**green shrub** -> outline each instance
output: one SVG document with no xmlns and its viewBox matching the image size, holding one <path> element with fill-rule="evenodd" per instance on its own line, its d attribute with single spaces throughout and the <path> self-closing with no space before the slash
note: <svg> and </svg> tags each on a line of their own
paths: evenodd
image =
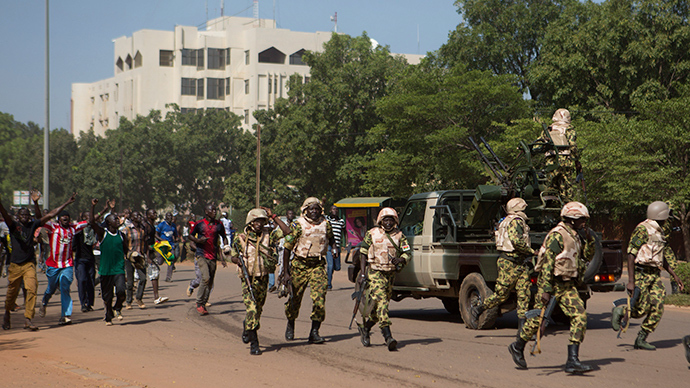
<svg viewBox="0 0 690 388">
<path fill-rule="evenodd" d="M 684 306 L 690 306 L 690 295 L 686 294 L 678 293 L 680 294 L 668 295 L 666 297 L 664 303 L 669 305 Z"/>
</svg>

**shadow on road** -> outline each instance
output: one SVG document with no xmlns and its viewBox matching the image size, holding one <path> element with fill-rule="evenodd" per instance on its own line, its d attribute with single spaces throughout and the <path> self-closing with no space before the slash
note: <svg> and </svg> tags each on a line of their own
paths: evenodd
<svg viewBox="0 0 690 388">
<path fill-rule="evenodd" d="M 37 340 L 35 338 L 27 338 L 29 339 L 19 340 L 14 339 L 10 340 L 0 340 L 0 351 L 9 350 L 19 350 L 32 348 L 36 346 L 32 343 Z"/>
<path fill-rule="evenodd" d="M 168 322 L 172 321 L 168 318 L 157 318 L 155 319 L 138 320 L 134 321 L 126 321 L 126 320 L 121 323 L 120 322 L 120 326 L 136 325 L 148 324 L 146 323 L 157 322 Z"/>
<path fill-rule="evenodd" d="M 420 344 L 421 345 L 429 345 L 431 344 L 443 342 L 444 341 L 440 338 L 423 338 L 425 339 L 406 340 L 398 341 L 397 349 L 401 349 L 408 345 Z"/>
<path fill-rule="evenodd" d="M 444 309 L 428 310 L 410 309 L 408 310 L 397 310 L 388 312 L 390 317 L 391 317 L 428 322 L 449 322 L 462 323 L 461 315 L 455 315 L 447 313 Z"/>
</svg>

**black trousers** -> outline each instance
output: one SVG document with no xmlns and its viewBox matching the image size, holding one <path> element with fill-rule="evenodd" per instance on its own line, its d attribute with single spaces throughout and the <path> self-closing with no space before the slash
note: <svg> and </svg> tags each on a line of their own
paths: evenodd
<svg viewBox="0 0 690 388">
<path fill-rule="evenodd" d="M 101 275 L 101 290 L 102 297 L 105 307 L 105 322 L 111 322 L 114 315 L 114 311 L 121 311 L 126 296 L 125 287 L 125 274 L 117 274 L 115 275 Z M 116 299 L 114 307 L 112 302 L 115 295 Z"/>
<path fill-rule="evenodd" d="M 93 307 L 95 300 L 95 275 L 96 277 L 95 263 L 95 259 L 77 259 L 75 262 L 75 277 L 77 281 L 78 293 L 80 301 L 81 307 Z"/>
<path fill-rule="evenodd" d="M 143 298 L 144 291 L 146 284 L 146 279 L 147 275 L 143 270 L 135 268 L 132 262 L 125 260 L 126 282 L 126 302 L 131 304 L 133 300 L 133 295 L 134 273 L 135 269 L 138 274 L 139 279 L 137 287 L 136 300 L 142 300 Z"/>
</svg>

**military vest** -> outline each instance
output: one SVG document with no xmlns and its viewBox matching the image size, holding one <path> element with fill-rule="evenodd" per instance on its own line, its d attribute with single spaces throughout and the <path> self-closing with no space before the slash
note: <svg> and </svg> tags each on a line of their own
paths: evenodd
<svg viewBox="0 0 690 388">
<path fill-rule="evenodd" d="M 661 268 L 663 267 L 663 255 L 666 243 L 662 230 L 658 223 L 655 220 L 647 219 L 639 225 L 643 225 L 647 231 L 648 235 L 648 239 L 646 243 L 641 246 L 635 259 L 635 264 L 650 266 Z"/>
<path fill-rule="evenodd" d="M 328 243 L 328 228 L 327 230 L 328 222 L 324 217 L 319 224 L 313 224 L 311 223 L 303 217 L 299 217 L 296 221 L 301 227 L 301 234 L 293 249 L 293 253 L 297 256 L 305 258 L 310 257 L 321 257 L 326 255 Z"/>
<path fill-rule="evenodd" d="M 382 227 L 376 227 L 369 230 L 372 240 L 372 244 L 369 248 L 368 255 L 368 262 L 372 269 L 380 271 L 393 271 L 396 269 L 395 265 L 391 263 L 391 259 L 399 256 L 396 244 L 399 249 L 402 234 L 399 230 L 389 235 L 395 244 L 395 246 L 386 235 L 386 233 Z"/>
<path fill-rule="evenodd" d="M 515 249 L 508 235 L 508 227 L 513 220 L 519 220 L 518 222 L 522 221 L 523 225 L 523 235 L 520 237 L 526 242 L 527 246 L 531 246 L 531 241 L 529 233 L 530 228 L 518 214 L 508 214 L 505 218 L 499 225 L 498 229 L 495 233 L 496 237 L 496 246 L 497 250 L 509 253 L 514 252 Z"/>
<path fill-rule="evenodd" d="M 271 257 L 271 252 L 269 248 L 270 240 L 269 233 L 264 232 L 258 241 L 259 249 L 257 249 L 257 242 L 250 241 L 248 236 L 243 233 L 239 235 L 240 245 L 242 249 L 242 255 L 240 259 L 243 261 L 247 269 L 248 275 L 254 277 L 261 277 L 270 273 L 266 267 L 265 257 Z M 240 275 L 243 273 L 241 269 L 238 265 L 237 270 Z M 261 255 L 258 254 L 260 249 Z"/>
<path fill-rule="evenodd" d="M 567 156 L 570 155 L 570 149 L 567 147 L 570 146 L 566 133 L 566 129 L 556 129 L 552 127 L 549 127 L 549 133 L 554 144 L 557 147 L 559 155 Z M 550 151 L 545 154 L 548 156 L 554 155 L 554 151 Z M 559 149 L 559 147 L 564 147 Z"/>
<path fill-rule="evenodd" d="M 564 222 L 561 222 L 551 230 L 545 239 L 539 251 L 537 261 L 535 268 L 537 272 L 541 271 L 545 258 L 545 253 L 547 249 L 546 244 L 552 234 L 557 233 L 561 234 L 563 241 L 563 251 L 556 256 L 554 266 L 554 276 L 561 276 L 565 281 L 578 277 L 578 262 L 580 254 L 582 250 L 582 244 L 575 231 L 565 226 Z"/>
</svg>

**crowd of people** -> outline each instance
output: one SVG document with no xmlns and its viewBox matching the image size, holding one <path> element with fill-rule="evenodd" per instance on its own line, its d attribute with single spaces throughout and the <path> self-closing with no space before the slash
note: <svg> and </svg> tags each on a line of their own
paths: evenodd
<svg viewBox="0 0 690 388">
<path fill-rule="evenodd" d="M 0 251 L 6 258 L 1 261 L 8 280 L 3 329 L 9 330 L 20 289 L 24 294 L 24 329 L 38 331 L 34 319 L 37 291 L 37 263 L 47 278 L 47 286 L 39 304 L 39 316 L 44 317 L 51 298 L 59 289 L 61 298 L 60 326 L 70 324 L 72 313 L 71 285 L 75 276 L 82 313 L 93 311 L 96 285 L 100 282 L 106 325 L 111 326 L 114 320 L 123 320 L 122 309 L 145 308 L 144 296 L 147 280 L 151 283 L 154 306 L 169 300 L 158 292 L 161 266 L 166 265 L 165 281 L 172 281 L 176 261 L 194 256 L 195 277 L 187 288 L 187 297 L 197 291 L 196 310 L 201 316 L 207 315 L 218 262 L 225 268 L 228 261 L 236 264 L 246 312 L 241 341 L 250 345 L 250 355 L 261 355 L 258 336 L 263 307 L 269 292 L 285 297 L 286 341 L 293 341 L 302 302 L 307 287 L 312 304 L 308 344 L 325 343 L 319 329 L 326 316 L 326 295 L 332 284 L 333 271 L 340 271 L 341 240 L 345 233 L 345 222 L 338 217 L 338 209 L 333 205 L 326 215 L 322 201 L 313 197 L 305 199 L 298 216 L 288 209 L 284 220 L 264 206 L 249 211 L 242 229 L 236 232 L 226 212 L 218 219 L 218 207 L 211 203 L 204 206 L 204 217 L 198 221 L 192 213 L 184 224 L 178 224 L 175 214 L 169 213 L 158 223 L 156 210 L 115 212 L 115 202 L 109 199 L 97 214 L 98 199 L 91 200 L 91 209 L 81 213 L 75 223 L 66 208 L 75 201 L 76 193 L 55 209 L 42 211 L 39 206 L 40 192 L 31 191 L 34 215 L 22 207 L 11 216 L 0 201 Z M 561 222 L 547 234 L 538 253 L 532 247 L 526 213 L 527 204 L 522 198 L 513 198 L 506 203 L 506 216 L 496 229 L 499 274 L 494 294 L 470 308 L 474 328 L 484 313 L 506 301 L 512 291 L 517 291 L 519 324 L 517 338 L 508 349 L 518 368 L 528 368 L 523 354 L 527 342 L 539 338 L 546 306 L 557 304 L 570 320 L 570 335 L 566 373 L 584 373 L 594 368 L 579 361 L 579 348 L 585 337 L 587 318 L 585 307 L 577 289 L 583 278 L 586 264 L 594 254 L 594 239 L 586 225 L 590 214 L 581 202 L 569 201 L 561 209 Z M 662 315 L 665 291 L 659 273 L 665 269 L 680 290 L 684 285 L 674 271 L 677 264 L 673 253 L 667 243 L 670 232 L 670 206 L 658 200 L 649 205 L 646 219 L 635 228 L 628 249 L 628 291 L 631 296 L 626 305 L 614 307 L 611 326 L 617 331 L 632 318 L 645 318 L 634 344 L 634 349 L 655 350 L 645 339 L 656 329 Z M 357 323 L 362 345 L 369 348 L 371 329 L 378 323 L 388 350 L 395 351 L 398 343 L 393 337 L 388 312 L 395 276 L 412 258 L 412 251 L 405 236 L 398 228 L 398 214 L 393 208 L 382 208 L 376 219 L 376 225 L 363 235 L 356 255 L 361 270 L 356 286 L 364 296 L 359 307 L 362 321 Z M 558 147 L 548 155 L 558 167 L 549 178 L 553 189 L 564 199 L 573 197 L 568 177 L 581 168 L 574 160 L 574 134 L 568 133 L 570 114 L 562 108 L 554 116 L 554 126 L 543 133 Z M 529 316 L 531 264 L 538 274 L 535 308 L 542 311 L 542 316 Z M 690 363 L 690 336 L 683 340 Z"/>
</svg>

